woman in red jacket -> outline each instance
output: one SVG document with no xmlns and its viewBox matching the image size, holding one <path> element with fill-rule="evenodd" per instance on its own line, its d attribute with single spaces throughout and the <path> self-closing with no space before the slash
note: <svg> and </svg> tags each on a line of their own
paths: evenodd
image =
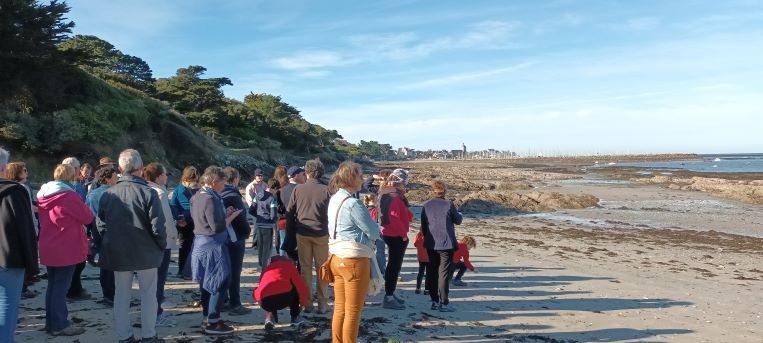
<svg viewBox="0 0 763 343">
<path fill-rule="evenodd" d="M 38 210 L 40 227 L 39 242 L 40 263 L 47 267 L 48 279 L 48 285 L 46 293 L 46 317 L 47 331 L 54 336 L 72 336 L 82 334 L 85 330 L 79 327 L 73 327 L 68 319 L 68 311 L 65 297 L 75 271 L 76 265 L 86 260 L 88 252 L 88 243 L 83 226 L 89 224 L 94 218 L 93 214 L 76 191 L 70 182 L 76 178 L 76 171 L 71 165 L 56 165 L 54 172 L 54 180 L 43 185 L 37 195 L 39 202 Z"/>
<path fill-rule="evenodd" d="M 296 267 L 287 256 L 273 256 L 270 263 L 265 268 L 262 273 L 259 285 L 253 292 L 253 296 L 260 304 L 263 309 L 267 311 L 265 319 L 265 330 L 272 330 L 278 321 L 277 314 L 278 310 L 288 307 L 290 308 L 291 321 L 291 325 L 297 327 L 304 323 L 300 316 L 301 308 L 309 304 L 308 290 Z"/>
<path fill-rule="evenodd" d="M 405 309 L 404 301 L 395 295 L 396 288 L 405 252 L 409 242 L 408 237 L 409 226 L 413 219 L 413 215 L 408 206 L 408 201 L 405 196 L 405 187 L 408 182 L 408 172 L 402 169 L 395 169 L 386 180 L 385 184 L 380 188 L 378 193 L 379 219 L 382 237 L 388 248 L 388 260 L 385 272 L 385 296 L 383 302 L 383 308 L 401 310 Z"/>
</svg>

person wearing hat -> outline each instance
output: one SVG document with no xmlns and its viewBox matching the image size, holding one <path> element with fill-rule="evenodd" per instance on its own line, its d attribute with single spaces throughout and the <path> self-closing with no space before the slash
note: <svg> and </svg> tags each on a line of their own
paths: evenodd
<svg viewBox="0 0 763 343">
<path fill-rule="evenodd" d="M 385 295 L 382 307 L 389 309 L 401 310 L 405 309 L 404 300 L 398 297 L 395 292 L 405 252 L 409 242 L 408 235 L 410 224 L 413 220 L 413 214 L 410 210 L 408 201 L 405 195 L 405 187 L 408 183 L 408 172 L 403 169 L 395 169 L 387 178 L 378 191 L 379 220 L 382 237 L 388 249 L 388 258 L 385 273 Z"/>
<path fill-rule="evenodd" d="M 261 169 L 257 168 L 254 173 L 253 181 L 248 184 L 245 189 L 245 199 L 248 206 L 252 206 L 252 202 L 256 199 L 256 194 L 261 190 L 263 190 L 267 187 L 264 181 L 264 174 Z"/>
<path fill-rule="evenodd" d="M 328 258 L 328 204 L 331 197 L 328 187 L 321 179 L 325 168 L 319 159 L 308 160 L 305 167 L 306 182 L 295 187 L 291 194 L 287 211 L 287 229 L 296 233 L 296 246 L 290 243 L 288 236 L 285 248 L 288 254 L 294 254 L 295 248 L 299 251 L 298 256 L 303 280 L 310 290 L 308 294 L 312 294 L 313 275 L 312 270 L 314 265 L 317 274 L 319 268 Z M 318 307 L 317 314 L 324 314 L 328 312 L 328 283 L 319 280 L 317 284 Z M 311 302 L 306 308 L 304 312 L 310 312 L 314 309 Z"/>
<path fill-rule="evenodd" d="M 289 179 L 289 183 L 281 188 L 279 195 L 282 206 L 281 211 L 282 211 L 281 215 L 285 216 L 289 203 L 292 192 L 297 185 L 305 183 L 306 179 L 304 168 L 296 166 L 292 166 L 287 171 L 287 175 Z M 295 252 L 289 253 L 285 248 L 287 245 L 286 241 L 289 240 L 292 245 L 296 248 L 296 232 L 293 230 L 289 231 L 288 227 L 284 230 L 278 233 L 283 232 L 284 236 L 280 238 L 281 244 L 279 248 L 280 254 L 283 256 L 287 255 L 296 261 L 299 261 Z"/>
</svg>

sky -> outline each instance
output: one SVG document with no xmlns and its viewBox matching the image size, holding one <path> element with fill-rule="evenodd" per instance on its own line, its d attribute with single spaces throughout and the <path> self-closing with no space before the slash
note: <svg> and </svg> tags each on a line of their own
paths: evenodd
<svg viewBox="0 0 763 343">
<path fill-rule="evenodd" d="M 763 152 L 763 2 L 757 0 L 697 1 L 558 0 L 542 1 L 268 1 L 234 0 L 219 1 L 71 0 L 69 18 L 77 23 L 72 33 L 95 35 L 112 43 L 122 52 L 140 57 L 150 65 L 156 78 L 173 76 L 178 68 L 199 64 L 207 68 L 207 77 L 229 77 L 234 85 L 223 88 L 226 96 L 240 100 L 250 92 L 275 94 L 299 110 L 306 120 L 337 131 L 348 141 L 372 140 L 417 149 L 460 149 L 463 142 L 468 150 L 493 149 L 514 151 L 522 155 L 691 152 L 700 153 Z"/>
</svg>

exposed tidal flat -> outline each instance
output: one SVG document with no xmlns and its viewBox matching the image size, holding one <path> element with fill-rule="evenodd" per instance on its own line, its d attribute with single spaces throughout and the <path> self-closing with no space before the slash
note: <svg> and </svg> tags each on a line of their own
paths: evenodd
<svg viewBox="0 0 763 343">
<path fill-rule="evenodd" d="M 401 311 L 382 309 L 380 296 L 367 298 L 361 326 L 361 340 L 371 342 L 729 342 L 763 342 L 763 222 L 759 191 L 760 173 L 728 173 L 721 175 L 678 171 L 663 182 L 653 182 L 654 175 L 641 175 L 638 168 L 589 168 L 596 160 L 580 158 L 574 160 L 538 159 L 446 161 L 403 161 L 378 164 L 376 168 L 399 167 L 411 170 L 409 198 L 417 215 L 411 229 L 410 239 L 420 227 L 420 204 L 428 198 L 428 186 L 434 178 L 442 180 L 450 187 L 447 196 L 455 201 L 466 216 L 456 235 L 474 235 L 479 246 L 470 253 L 479 273 L 466 272 L 467 287 L 451 287 L 451 300 L 458 312 L 444 313 L 429 310 L 429 296 L 413 294 L 418 267 L 415 248 L 409 244 L 398 289 L 408 308 Z M 330 315 L 307 315 L 308 325 L 298 332 L 289 328 L 287 323 L 281 323 L 269 334 L 262 329 L 263 312 L 253 301 L 250 290 L 257 285 L 256 254 L 247 248 L 241 293 L 246 306 L 256 309 L 250 316 L 223 316 L 239 329 L 234 335 L 218 338 L 216 342 L 330 342 Z M 192 306 L 197 287 L 193 282 L 174 279 L 168 281 L 167 300 L 174 305 L 165 312 L 180 324 L 174 328 L 158 328 L 158 333 L 172 342 L 211 342 L 199 331 L 200 308 Z M 114 341 L 112 310 L 92 300 L 70 304 L 71 315 L 89 330 L 79 342 Z M 43 295 L 22 302 L 20 342 L 45 341 Z M 99 298 L 98 270 L 88 265 L 85 272 L 87 289 Z M 32 287 L 44 293 L 44 281 Z M 70 342 L 66 338 L 55 338 L 49 342 Z M 134 306 L 133 323 L 140 323 Z M 706 182 L 719 187 L 698 187 Z M 692 187 L 680 180 L 693 180 Z"/>
</svg>

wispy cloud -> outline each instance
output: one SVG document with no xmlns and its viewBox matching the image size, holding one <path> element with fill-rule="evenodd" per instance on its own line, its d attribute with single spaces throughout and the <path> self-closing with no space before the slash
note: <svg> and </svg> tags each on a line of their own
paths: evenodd
<svg viewBox="0 0 763 343">
<path fill-rule="evenodd" d="M 311 51 L 302 51 L 290 56 L 278 58 L 273 61 L 274 65 L 279 68 L 289 70 L 303 71 L 313 69 L 320 69 L 339 66 L 349 63 L 342 55 L 337 52 L 325 50 L 313 50 Z"/>
<path fill-rule="evenodd" d="M 457 49 L 492 49 L 506 46 L 514 33 L 520 26 L 520 22 L 494 21 L 482 21 L 469 26 L 467 31 L 461 34 L 425 39 L 413 32 L 353 35 L 346 39 L 351 49 L 345 50 L 310 50 L 299 52 L 290 56 L 276 58 L 270 63 L 275 67 L 286 70 L 295 71 L 304 71 L 312 69 L 325 69 L 372 61 L 385 60 L 405 60 L 426 57 L 438 52 Z"/>
<path fill-rule="evenodd" d="M 532 66 L 536 64 L 536 62 L 524 62 L 512 66 L 494 69 L 457 74 L 439 78 L 435 78 L 403 85 L 399 88 L 406 90 L 439 87 L 450 85 L 476 81 L 512 72 Z"/>
<path fill-rule="evenodd" d="M 640 17 L 638 18 L 631 18 L 625 21 L 625 22 L 621 27 L 626 30 L 631 31 L 641 31 L 650 30 L 656 28 L 660 24 L 660 20 L 655 17 Z"/>
</svg>

